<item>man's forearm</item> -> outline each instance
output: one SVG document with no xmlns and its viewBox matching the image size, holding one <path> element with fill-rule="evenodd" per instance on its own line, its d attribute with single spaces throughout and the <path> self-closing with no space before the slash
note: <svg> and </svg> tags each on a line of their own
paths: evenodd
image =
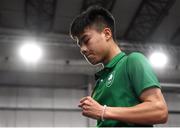
<svg viewBox="0 0 180 128">
<path fill-rule="evenodd" d="M 167 114 L 168 114 L 166 106 L 161 102 L 154 102 L 156 103 L 148 102 L 144 102 L 142 103 L 137 105 L 133 107 L 107 107 L 104 116 L 105 119 L 110 119 L 117 120 L 125 122 L 140 124 L 150 124 L 165 123 L 167 119 Z"/>
</svg>

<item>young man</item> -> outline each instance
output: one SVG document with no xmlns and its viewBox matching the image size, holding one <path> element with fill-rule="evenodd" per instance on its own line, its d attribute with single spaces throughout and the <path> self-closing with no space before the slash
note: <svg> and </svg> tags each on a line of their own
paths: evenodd
<svg viewBox="0 0 180 128">
<path fill-rule="evenodd" d="M 96 7 L 91 7 L 81 14 L 74 19 L 71 25 L 70 30 L 70 34 L 73 39 L 76 40 L 81 52 L 89 63 L 95 65 L 101 62 L 104 66 L 103 70 L 99 71 L 96 75 L 96 85 L 93 91 L 92 96 L 88 96 L 81 99 L 79 105 L 82 109 L 82 113 L 83 115 L 97 120 L 97 126 L 102 127 L 106 126 L 110 127 L 121 126 L 152 126 L 153 124 L 164 123 L 167 121 L 168 113 L 167 107 L 165 101 L 161 92 L 159 83 L 150 65 L 147 60 L 142 54 L 138 53 L 132 53 L 128 56 L 123 52 L 121 51 L 116 42 L 115 35 L 115 22 L 113 16 L 105 9 L 100 7 L 94 6 Z"/>
</svg>

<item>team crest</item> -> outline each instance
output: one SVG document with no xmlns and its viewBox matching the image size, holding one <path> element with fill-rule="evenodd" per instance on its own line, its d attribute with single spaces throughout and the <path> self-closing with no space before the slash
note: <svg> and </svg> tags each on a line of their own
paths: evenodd
<svg viewBox="0 0 180 128">
<path fill-rule="evenodd" d="M 115 71 L 113 71 L 108 77 L 107 81 L 106 82 L 106 86 L 109 87 L 111 86 L 114 80 L 115 75 Z"/>
</svg>

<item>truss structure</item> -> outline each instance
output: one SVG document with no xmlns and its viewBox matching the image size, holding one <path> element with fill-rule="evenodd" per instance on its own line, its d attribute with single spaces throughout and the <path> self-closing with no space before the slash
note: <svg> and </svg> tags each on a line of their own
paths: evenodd
<svg viewBox="0 0 180 128">
<path fill-rule="evenodd" d="M 124 39 L 130 41 L 146 41 L 155 30 L 159 24 L 160 24 L 164 17 L 168 15 L 168 12 L 169 10 L 175 2 L 175 0 L 142 0 L 142 2 L 139 7 L 139 8 L 133 18 L 127 30 L 124 35 Z"/>
<path fill-rule="evenodd" d="M 25 20 L 27 28 L 31 30 L 42 31 L 50 31 L 52 27 L 53 23 L 54 16 L 55 12 L 56 4 L 56 0 L 26 0 L 25 5 Z"/>
<path fill-rule="evenodd" d="M 83 3 L 81 11 L 83 11 L 87 9 L 87 8 L 91 6 L 96 5 L 103 7 L 109 10 L 110 11 L 112 11 L 114 5 L 116 0 L 84 0 Z"/>
</svg>

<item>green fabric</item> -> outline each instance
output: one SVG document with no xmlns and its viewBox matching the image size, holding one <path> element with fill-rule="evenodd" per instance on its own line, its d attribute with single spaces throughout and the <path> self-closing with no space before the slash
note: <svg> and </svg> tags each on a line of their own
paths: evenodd
<svg viewBox="0 0 180 128">
<path fill-rule="evenodd" d="M 135 53 L 137 52 L 131 53 L 128 57 L 123 51 L 116 56 L 100 71 L 95 74 L 96 80 L 96 85 L 93 91 L 92 96 L 96 101 L 102 105 L 105 105 L 113 107 L 127 107 L 134 106 L 140 103 L 139 97 L 144 90 L 151 87 L 156 87 L 160 88 L 159 82 L 158 81 L 147 59 L 140 53 Z M 107 127 L 122 126 L 139 126 L 139 125 L 122 122 L 114 120 L 104 120 L 106 121 L 97 120 L 97 126 L 100 127 L 109 126 Z"/>
</svg>

